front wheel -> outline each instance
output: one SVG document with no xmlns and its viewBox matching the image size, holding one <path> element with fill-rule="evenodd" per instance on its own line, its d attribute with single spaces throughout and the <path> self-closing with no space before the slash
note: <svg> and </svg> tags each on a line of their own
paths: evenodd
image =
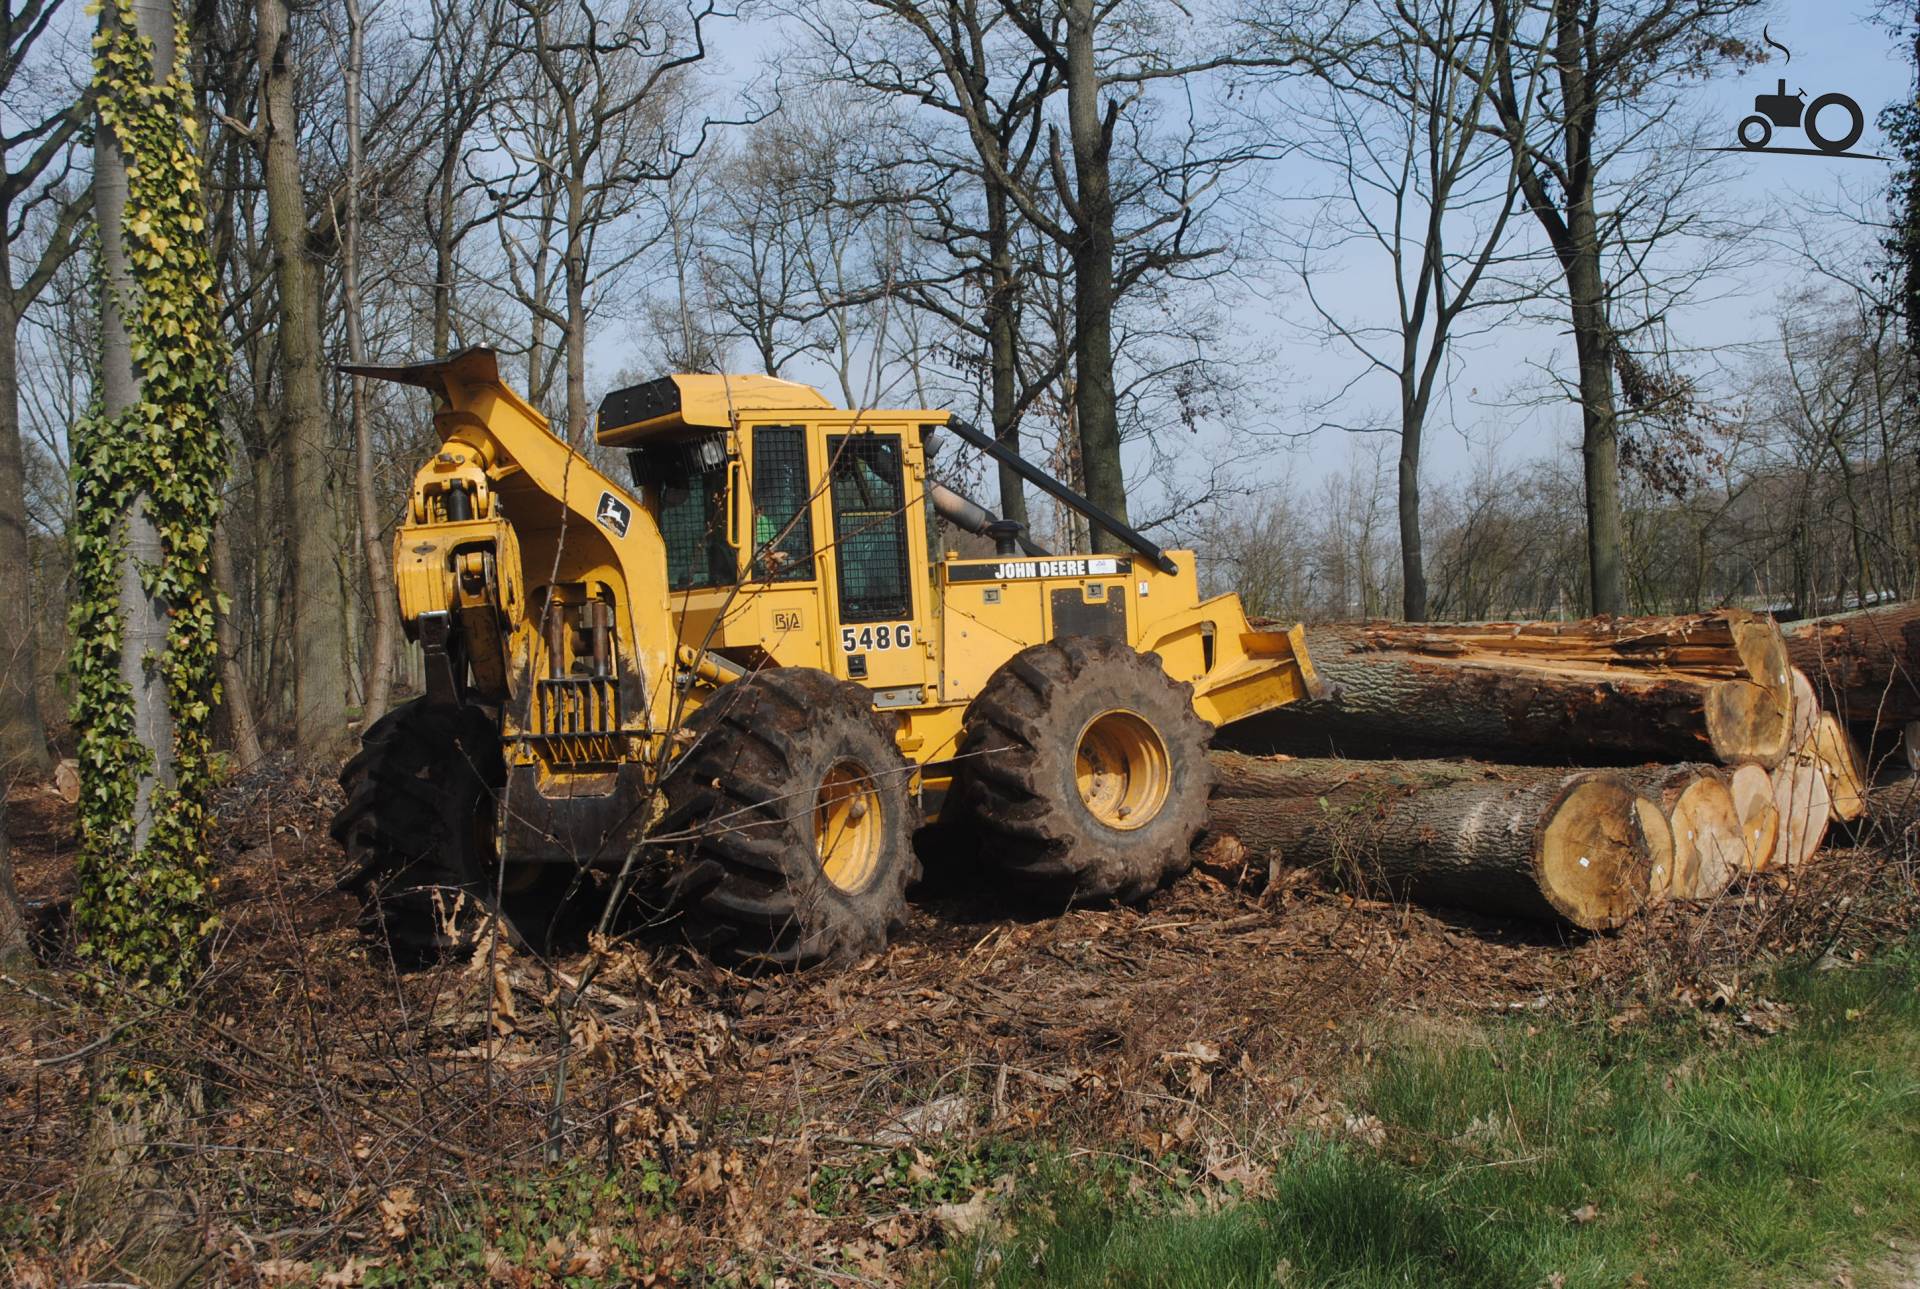
<svg viewBox="0 0 1920 1289">
<path fill-rule="evenodd" d="M 333 818 L 330 832 L 354 866 L 337 885 L 361 897 L 364 929 L 385 936 L 398 960 L 414 966 L 472 948 L 497 902 L 510 931 L 523 942 L 544 947 L 576 875 L 569 868 L 544 865 L 509 865 L 501 872 L 493 841 L 494 794 L 505 773 L 498 730 L 484 714 L 469 708 L 434 708 L 419 699 L 393 708 L 364 734 L 362 751 L 347 764 L 338 778 L 347 802 Z"/>
<path fill-rule="evenodd" d="M 1212 775 L 1206 752 L 1213 728 L 1193 710 L 1191 687 L 1168 678 L 1157 658 L 1105 637 L 1073 636 L 1030 647 L 1003 664 L 968 708 L 957 776 L 961 800 L 1008 876 L 1055 898 L 1139 900 L 1192 867 L 1191 845 L 1205 824 Z"/>
<path fill-rule="evenodd" d="M 1756 113 L 1743 119 L 1737 129 L 1737 135 L 1742 146 L 1749 150 L 1763 149 L 1772 138 L 1772 126 L 1770 120 Z"/>
<path fill-rule="evenodd" d="M 679 853 L 681 863 L 668 885 L 692 938 L 722 956 L 749 964 L 801 966 L 828 960 L 848 961 L 883 947 L 905 922 L 905 887 L 920 874 L 911 839 L 920 819 L 910 788 L 911 770 L 865 688 L 812 668 L 770 669 L 721 686 L 684 724 L 687 746 L 663 780 L 667 811 L 654 837 Z"/>
</svg>

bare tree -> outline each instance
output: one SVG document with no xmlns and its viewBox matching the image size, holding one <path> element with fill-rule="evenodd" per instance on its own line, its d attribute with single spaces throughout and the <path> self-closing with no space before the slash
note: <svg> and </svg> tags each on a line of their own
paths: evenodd
<svg viewBox="0 0 1920 1289">
<path fill-rule="evenodd" d="M 367 414 L 365 380 L 357 375 L 350 379 L 350 427 L 355 450 L 356 504 L 374 620 L 362 717 L 364 726 L 370 726 L 386 711 L 391 691 L 399 630 L 388 562 L 384 549 L 385 529 L 375 497 L 373 448 Z M 368 361 L 362 323 L 361 253 L 363 151 L 361 129 L 361 85 L 366 33 L 358 0 L 344 0 L 348 34 L 343 76 L 347 165 L 341 257 L 346 338 L 350 363 L 361 365 Z"/>
<path fill-rule="evenodd" d="M 329 753 L 345 738 L 348 689 L 345 599 L 336 564 L 330 422 L 323 387 L 319 268 L 311 258 L 296 106 L 296 58 L 287 0 L 257 0 L 255 36 L 260 78 L 260 106 L 257 126 L 278 302 L 274 326 L 281 390 L 277 435 L 289 521 L 293 651 L 294 735 L 303 750 L 316 755 Z"/>
<path fill-rule="evenodd" d="M 721 15 L 711 3 L 676 11 L 663 1 L 636 0 L 611 21 L 586 0 L 513 0 L 509 26 L 496 37 L 512 45 L 511 92 L 497 100 L 499 145 L 510 168 L 488 179 L 492 192 L 522 194 L 506 204 L 497 229 L 511 293 L 530 316 L 529 395 L 540 402 L 556 358 L 565 372 L 565 423 L 574 442 L 583 440 L 589 419 L 586 383 L 586 343 L 595 289 L 603 289 L 661 234 L 658 227 L 639 233 L 629 220 L 699 147 L 711 123 L 703 123 L 686 139 L 691 90 L 685 72 L 706 57 L 707 25 Z M 559 335 L 557 347 L 546 340 L 549 327 Z"/>
<path fill-rule="evenodd" d="M 1741 27 L 1760 0 L 1500 0 L 1492 7 L 1492 103 L 1496 125 L 1513 151 L 1520 188 L 1559 265 L 1570 315 L 1580 405 L 1591 604 L 1598 614 L 1627 611 L 1620 471 L 1620 428 L 1614 381 L 1634 278 L 1642 275 L 1654 247 L 1683 228 L 1687 218 L 1673 196 L 1697 168 L 1673 171 L 1680 141 L 1673 127 L 1680 84 L 1716 61 L 1742 56 Z M 1621 191 L 1652 172 L 1661 195 L 1645 202 L 1622 199 Z M 1530 78 L 1543 63 L 1555 93 L 1534 96 Z M 1635 226 L 1650 212 L 1656 227 Z M 1487 68 L 1476 68 L 1474 80 L 1488 80 Z"/>
<path fill-rule="evenodd" d="M 1486 55 L 1491 6 L 1504 0 L 1381 0 L 1324 16 L 1292 3 L 1248 18 L 1256 49 L 1283 66 L 1304 68 L 1321 87 L 1305 152 L 1334 178 L 1305 229 L 1281 231 L 1292 247 L 1290 263 L 1325 335 L 1352 350 L 1365 366 L 1331 401 L 1340 401 L 1374 374 L 1395 385 L 1396 416 L 1391 423 L 1334 421 L 1340 428 L 1365 432 L 1388 428 L 1398 436 L 1398 514 L 1403 614 L 1410 622 L 1427 618 L 1429 601 L 1421 529 L 1421 455 L 1428 422 L 1451 377 L 1455 343 L 1498 326 L 1538 289 L 1514 276 L 1525 273 L 1527 253 L 1508 233 L 1518 182 L 1512 154 L 1499 132 L 1486 128 L 1494 64 Z M 1384 257 L 1393 274 L 1392 315 L 1383 321 L 1322 290 L 1330 255 L 1355 247 Z M 1537 78 L 1524 77 L 1520 113 L 1529 112 Z"/>
<path fill-rule="evenodd" d="M 81 243 L 83 217 L 92 198 L 83 184 L 72 184 L 72 144 L 86 117 L 76 89 L 53 76 L 45 53 L 63 0 L 29 0 L 16 11 L 11 4 L 0 18 L 0 93 L 11 129 L 0 124 L 0 625 L 6 651 L 0 658 L 0 770 L 24 769 L 37 776 L 51 767 L 38 695 L 39 676 L 20 415 L 19 330 L 23 315 Z M 16 278 L 15 255 L 20 254 L 25 275 Z"/>
</svg>

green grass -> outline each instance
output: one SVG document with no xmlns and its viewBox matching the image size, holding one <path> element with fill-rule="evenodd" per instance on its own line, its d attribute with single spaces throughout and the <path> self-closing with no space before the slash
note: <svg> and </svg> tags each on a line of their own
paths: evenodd
<svg viewBox="0 0 1920 1289">
<path fill-rule="evenodd" d="M 1842 1263 L 1862 1270 L 1887 1257 L 1886 1237 L 1912 1233 L 1920 1207 L 1920 946 L 1907 945 L 1862 968 L 1782 972 L 1762 983 L 1767 998 L 1791 1005 L 1784 1031 L 1762 1039 L 1732 1024 L 1742 1005 L 1712 1023 L 1685 1011 L 1615 1034 L 1602 1022 L 1499 1021 L 1471 1037 L 1393 1047 L 1348 1099 L 1386 1125 L 1384 1147 L 1310 1140 L 1277 1162 L 1269 1193 L 1199 1216 L 1134 1198 L 1107 1179 L 1055 1163 L 1015 1199 L 1012 1232 L 953 1248 L 935 1276 L 939 1284 L 1154 1286 L 1489 1286 L 1588 1285 L 1727 1286 L 1825 1282 Z"/>
</svg>

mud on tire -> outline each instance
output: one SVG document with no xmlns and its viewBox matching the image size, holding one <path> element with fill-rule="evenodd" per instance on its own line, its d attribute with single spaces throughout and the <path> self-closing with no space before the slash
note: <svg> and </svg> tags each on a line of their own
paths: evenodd
<svg viewBox="0 0 1920 1289">
<path fill-rule="evenodd" d="M 718 956 L 748 964 L 798 966 L 827 960 L 848 961 L 883 947 L 905 922 L 905 887 L 920 875 L 911 840 L 920 816 L 909 786 L 910 769 L 866 689 L 813 668 L 775 668 L 726 684 L 684 723 L 690 741 L 663 781 L 667 810 L 655 835 L 678 847 L 680 862 L 667 887 L 691 939 Z"/>
<path fill-rule="evenodd" d="M 491 834 L 494 794 L 505 773 L 498 732 L 484 714 L 472 708 L 436 709 L 418 700 L 393 708 L 365 733 L 361 752 L 346 764 L 338 778 L 347 802 L 334 816 L 330 831 L 353 865 L 337 886 L 361 897 L 363 930 L 385 936 L 399 961 L 415 966 L 472 947 L 492 903 L 496 884 Z M 507 873 L 502 910 L 511 929 L 524 943 L 543 944 L 574 875 L 564 868 L 526 866 Z"/>
<path fill-rule="evenodd" d="M 981 846 L 1010 876 L 1049 897 L 1077 901 L 1142 899 L 1192 866 L 1191 846 L 1205 824 L 1212 773 L 1205 753 L 1213 728 L 1193 710 L 1190 686 L 1167 677 L 1157 658 L 1105 637 L 1073 636 L 1029 647 L 1002 665 L 967 709 L 956 785 L 959 802 L 981 834 Z"/>
</svg>

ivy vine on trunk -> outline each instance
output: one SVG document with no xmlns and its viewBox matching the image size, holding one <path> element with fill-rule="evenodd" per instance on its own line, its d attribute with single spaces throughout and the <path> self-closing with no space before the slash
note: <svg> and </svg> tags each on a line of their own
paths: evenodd
<svg viewBox="0 0 1920 1289">
<path fill-rule="evenodd" d="M 117 220 L 103 218 L 103 330 L 124 329 L 124 346 L 103 345 L 102 404 L 76 437 L 74 459 L 77 511 L 71 669 L 83 786 L 76 914 L 83 953 L 124 987 L 168 996 L 192 980 L 214 921 L 205 809 L 213 782 L 209 720 L 218 701 L 215 587 L 211 555 L 225 461 L 215 412 L 224 360 L 208 249 L 191 83 L 173 46 L 182 15 L 151 6 L 137 16 L 132 0 L 106 0 L 94 42 L 93 88 L 97 105 L 96 168 L 125 170 L 124 205 Z M 128 622 L 128 598 L 151 605 L 154 631 Z M 160 698 L 145 728 L 136 717 L 138 688 Z"/>
</svg>

